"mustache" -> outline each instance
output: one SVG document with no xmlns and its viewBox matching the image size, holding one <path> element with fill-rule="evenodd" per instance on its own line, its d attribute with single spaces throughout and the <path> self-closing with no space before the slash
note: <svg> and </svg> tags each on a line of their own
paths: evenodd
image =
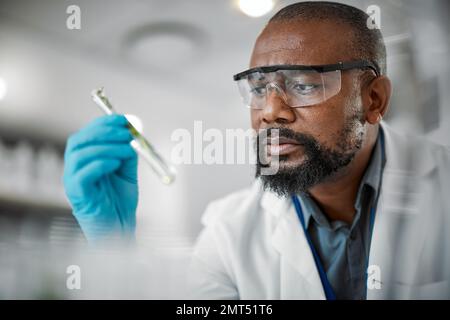
<svg viewBox="0 0 450 320">
<path fill-rule="evenodd" d="M 263 129 L 257 134 L 257 143 L 266 142 L 261 140 L 264 139 L 268 140 L 272 137 L 277 136 L 277 132 L 279 138 L 283 138 L 295 140 L 299 144 L 309 147 L 318 147 L 319 145 L 318 141 L 312 136 L 308 134 L 297 132 L 291 129 L 284 127 L 273 127 L 269 128 Z"/>
</svg>

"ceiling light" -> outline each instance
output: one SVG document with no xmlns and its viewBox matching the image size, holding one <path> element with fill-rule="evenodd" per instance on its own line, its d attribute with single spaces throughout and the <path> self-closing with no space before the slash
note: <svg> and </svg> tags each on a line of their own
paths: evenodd
<svg viewBox="0 0 450 320">
<path fill-rule="evenodd" d="M 264 15 L 268 13 L 273 9 L 274 5 L 274 1 L 272 0 L 239 0 L 238 4 L 241 11 L 245 14 L 251 17 L 259 17 Z"/>
</svg>

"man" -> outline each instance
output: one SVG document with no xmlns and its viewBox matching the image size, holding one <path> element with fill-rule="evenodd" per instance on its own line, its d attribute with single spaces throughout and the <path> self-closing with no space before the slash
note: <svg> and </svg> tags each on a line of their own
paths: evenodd
<svg viewBox="0 0 450 320">
<path fill-rule="evenodd" d="M 348 299 L 449 297 L 448 275 L 448 238 L 449 202 L 441 190 L 449 190 L 448 177 L 450 161 L 448 149 L 419 139 L 398 135 L 381 121 L 388 109 L 392 86 L 386 75 L 386 52 L 380 30 L 367 28 L 367 15 L 354 7 L 330 2 L 302 2 L 286 7 L 275 14 L 257 38 L 250 61 L 250 69 L 234 76 L 244 100 L 251 108 L 252 128 L 267 131 L 268 157 L 279 156 L 279 170 L 273 175 L 262 175 L 263 163 L 258 163 L 256 173 L 257 179 L 252 187 L 210 203 L 202 219 L 205 226 L 195 247 L 190 270 L 190 283 L 195 297 L 233 299 Z M 88 238 L 97 239 L 114 230 L 126 235 L 133 235 L 137 200 L 136 156 L 129 147 L 130 138 L 123 116 L 99 118 L 70 138 L 66 152 L 65 186 L 75 215 Z"/>
</svg>

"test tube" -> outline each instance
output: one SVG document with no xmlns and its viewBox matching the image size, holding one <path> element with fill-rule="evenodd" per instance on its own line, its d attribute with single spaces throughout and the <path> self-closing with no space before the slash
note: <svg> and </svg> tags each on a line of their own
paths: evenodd
<svg viewBox="0 0 450 320">
<path fill-rule="evenodd" d="M 169 185 L 174 181 L 176 174 L 175 168 L 161 157 L 154 148 L 142 134 L 129 122 L 127 125 L 134 138 L 131 144 L 133 148 L 150 166 L 164 184 Z M 93 100 L 100 108 L 104 113 L 109 115 L 117 113 L 104 93 L 104 88 L 102 87 L 92 91 L 91 95 Z"/>
</svg>

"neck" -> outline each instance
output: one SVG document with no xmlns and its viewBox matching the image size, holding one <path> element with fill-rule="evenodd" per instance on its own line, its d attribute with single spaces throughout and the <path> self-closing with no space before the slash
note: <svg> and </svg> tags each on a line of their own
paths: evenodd
<svg viewBox="0 0 450 320">
<path fill-rule="evenodd" d="M 336 177 L 326 182 L 316 185 L 309 190 L 309 193 L 326 215 L 330 221 L 339 220 L 351 224 L 356 212 L 354 205 L 361 180 L 370 160 L 372 152 L 376 142 L 377 133 L 370 138 L 355 156 L 351 164 L 341 173 Z"/>
</svg>

